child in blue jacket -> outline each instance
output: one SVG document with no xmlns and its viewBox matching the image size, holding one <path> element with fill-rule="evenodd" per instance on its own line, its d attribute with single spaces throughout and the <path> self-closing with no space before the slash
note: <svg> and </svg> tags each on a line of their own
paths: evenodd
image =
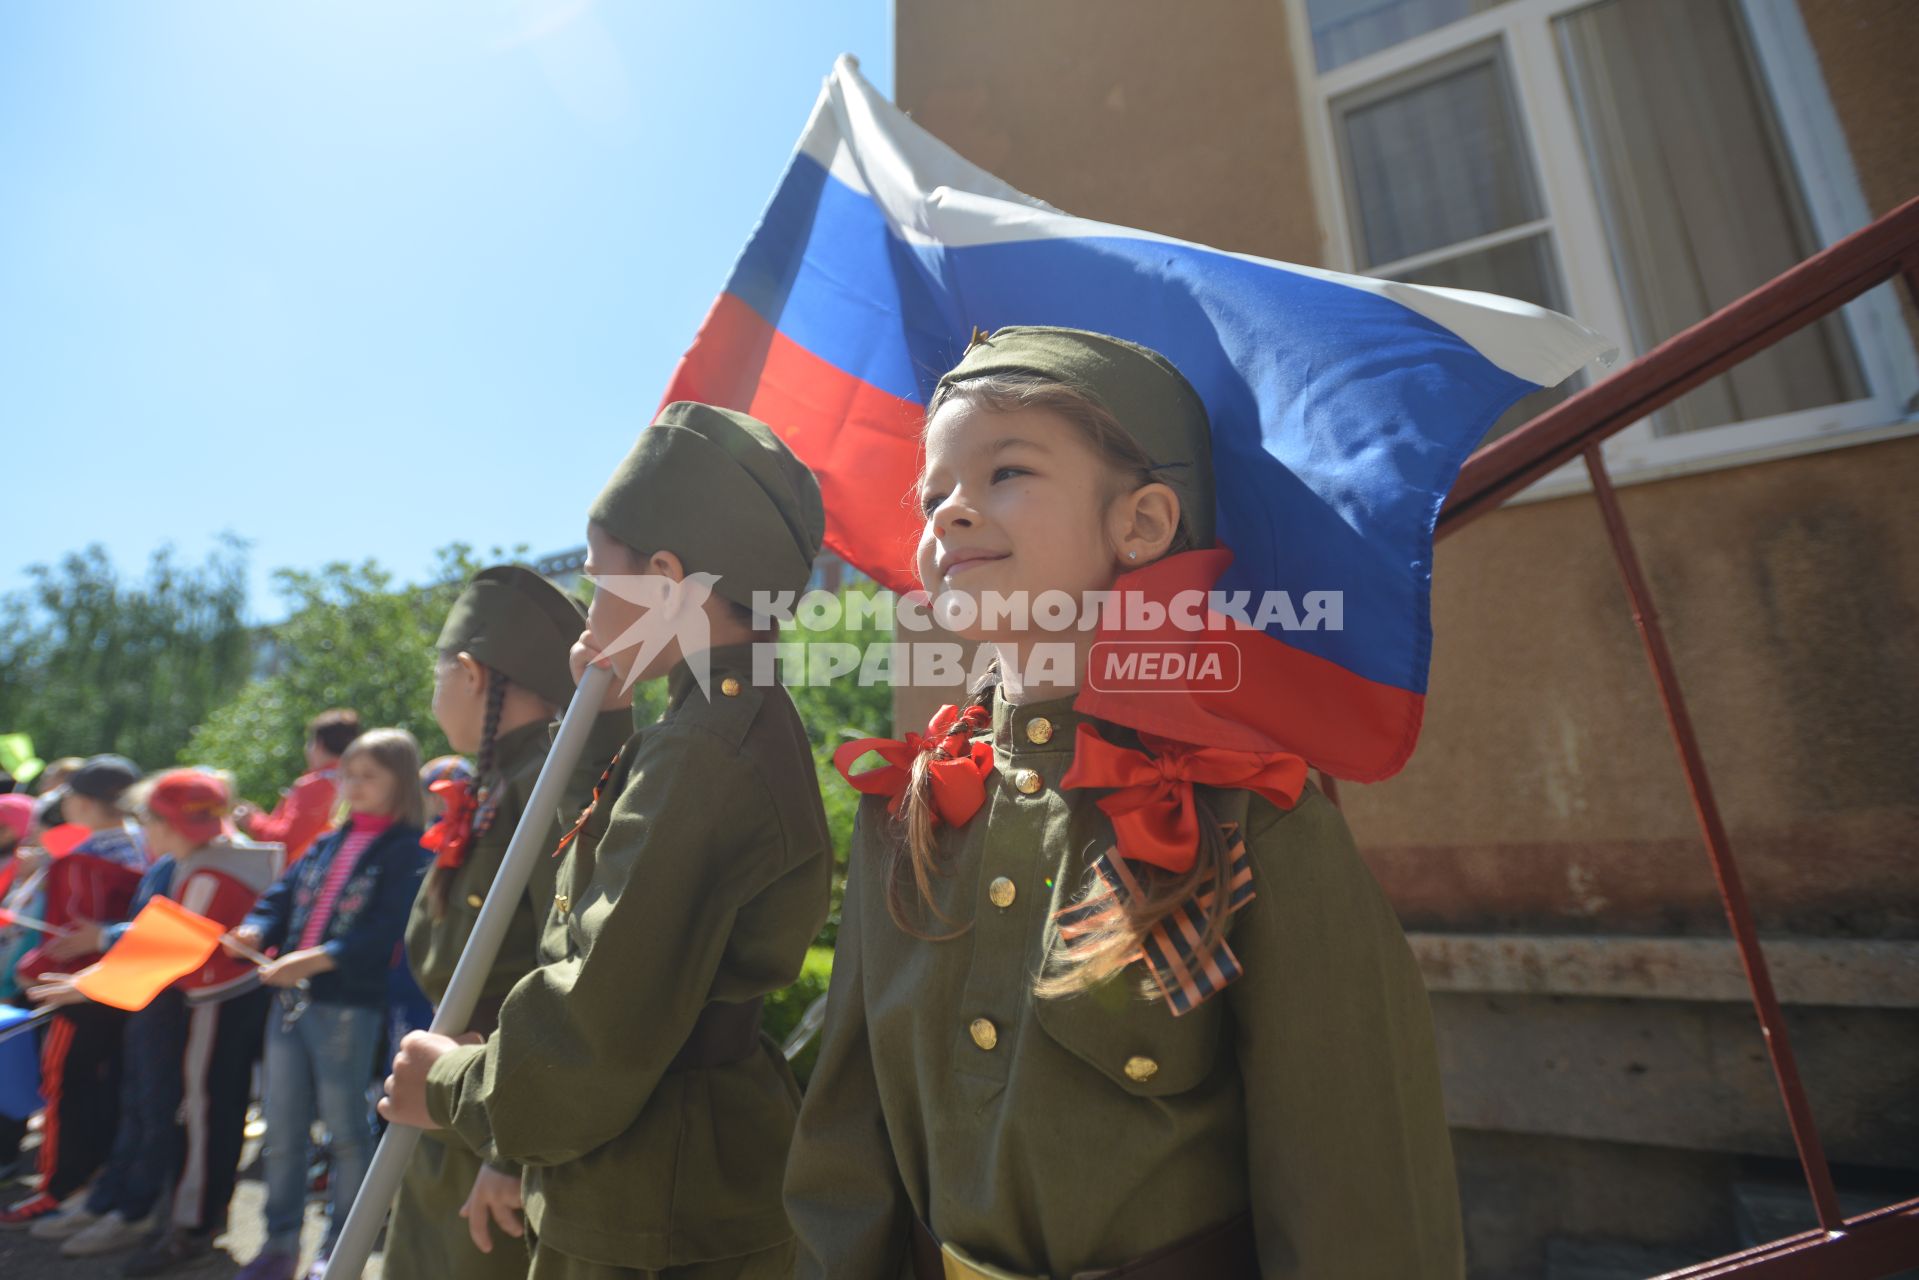
<svg viewBox="0 0 1919 1280">
<path fill-rule="evenodd" d="M 362 734 L 340 760 L 340 793 L 348 819 L 316 842 L 259 901 L 235 936 L 243 944 L 278 955 L 260 970 L 263 983 L 280 989 L 278 1017 L 270 1016 L 265 1053 L 267 1244 L 241 1274 L 242 1280 L 292 1280 L 297 1273 L 309 1134 L 315 1116 L 324 1121 L 331 1139 L 330 1224 L 315 1271 L 321 1268 L 369 1164 L 373 1140 L 365 1099 L 385 1014 L 389 968 L 420 881 L 423 806 L 418 745 L 403 729 L 381 729 Z"/>
</svg>

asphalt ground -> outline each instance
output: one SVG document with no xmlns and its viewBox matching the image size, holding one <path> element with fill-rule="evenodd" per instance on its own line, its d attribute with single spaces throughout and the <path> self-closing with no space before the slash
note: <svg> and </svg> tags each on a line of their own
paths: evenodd
<svg viewBox="0 0 1919 1280">
<path fill-rule="evenodd" d="M 258 1254 L 264 1243 L 264 1211 L 265 1189 L 261 1164 L 258 1116 L 250 1117 L 247 1142 L 242 1159 L 242 1172 L 229 1210 L 229 1228 L 207 1260 L 171 1273 L 203 1280 L 231 1276 Z M 33 1239 L 25 1228 L 0 1229 L 0 1277 L 21 1280 L 116 1280 L 134 1250 L 82 1259 L 67 1259 L 60 1254 L 60 1243 Z M 303 1233 L 303 1261 L 311 1263 L 325 1230 L 324 1200 L 309 1199 Z M 34 1192 L 31 1159 L 25 1165 L 26 1173 L 0 1185 L 0 1204 L 10 1205 Z M 363 1280 L 381 1280 L 380 1258 L 377 1252 L 363 1273 Z M 24 1148 L 30 1157 L 39 1142 L 37 1132 L 29 1136 Z"/>
</svg>

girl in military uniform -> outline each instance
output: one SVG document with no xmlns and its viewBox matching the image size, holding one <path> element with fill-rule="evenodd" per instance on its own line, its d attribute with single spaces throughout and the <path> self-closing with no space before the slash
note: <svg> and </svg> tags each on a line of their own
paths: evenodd
<svg viewBox="0 0 1919 1280">
<path fill-rule="evenodd" d="M 590 512 L 588 569 L 598 586 L 574 663 L 608 662 L 622 684 L 666 676 L 667 711 L 627 740 L 566 847 L 541 941 L 541 965 L 513 986 L 483 1047 L 417 1033 L 404 1041 L 380 1109 L 391 1121 L 452 1129 L 451 1139 L 521 1165 L 534 1277 L 785 1280 L 794 1249 L 779 1190 L 799 1094 L 779 1048 L 758 1030 L 762 997 L 793 982 L 828 909 L 832 853 L 808 742 L 791 699 L 778 684 L 754 684 L 752 593 L 794 591 L 806 582 L 825 524 L 816 480 L 764 425 L 745 415 L 687 402 L 666 407 L 611 478 Z"/>
<path fill-rule="evenodd" d="M 453 604 L 439 638 L 433 711 L 451 746 L 476 758 L 477 789 L 452 778 L 438 784 L 445 811 L 423 840 L 434 856 L 407 920 L 406 954 L 414 976 L 433 1003 L 441 1001 L 548 752 L 550 723 L 573 693 L 568 653 L 585 624 L 585 610 L 557 586 L 526 567 L 502 564 L 478 572 Z M 520 1171 L 510 1161 L 468 1148 L 454 1134 L 429 1132 L 416 1149 L 397 1197 L 385 1244 L 385 1265 L 393 1276 L 522 1277 L 528 1264 L 525 1247 L 494 1233 L 520 1234 Z M 539 929 L 554 896 L 556 861 L 543 856 L 535 866 L 467 1029 L 483 1036 L 494 1028 L 500 1004 L 515 982 L 538 965 Z M 543 817 L 553 826 L 548 845 L 555 845 L 590 796 L 592 786 L 632 729 L 629 712 L 620 707 L 600 714 L 560 809 Z"/>
<path fill-rule="evenodd" d="M 1463 1274 L 1458 1204 L 1426 990 L 1392 911 L 1356 853 L 1339 812 L 1311 786 L 1298 756 L 1228 752 L 1138 734 L 1073 709 L 1094 632 L 1043 630 L 1006 616 L 961 634 L 997 647 L 998 670 L 965 706 L 945 708 L 925 737 L 887 746 L 888 768 L 850 775 L 863 792 L 820 1051 L 785 1184 L 804 1277 L 1081 1276 L 1438 1280 Z M 976 343 L 938 386 L 925 433 L 919 573 L 928 592 L 969 598 L 1126 590 L 1126 572 L 1212 544 L 1214 508 L 1208 418 L 1191 385 L 1157 353 L 1093 333 L 1010 328 Z M 1039 670 L 1038 644 L 1069 645 L 1070 662 Z M 843 771 L 874 744 L 842 748 Z"/>
</svg>

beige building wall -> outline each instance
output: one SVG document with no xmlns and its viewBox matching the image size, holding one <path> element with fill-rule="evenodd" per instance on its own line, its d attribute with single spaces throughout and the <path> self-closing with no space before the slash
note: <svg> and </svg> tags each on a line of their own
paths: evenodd
<svg viewBox="0 0 1919 1280">
<path fill-rule="evenodd" d="M 1814 935 L 1919 937 L 1919 536 L 1919 440 L 1906 439 L 1623 488 L 1619 496 L 1667 634 L 1731 838 L 1762 927 Z M 1393 781 L 1341 792 L 1356 833 L 1410 928 L 1725 934 L 1724 918 L 1660 705 L 1595 503 L 1586 495 L 1506 507 L 1441 542 L 1435 559 L 1435 646 L 1426 729 L 1411 765 Z"/>
<path fill-rule="evenodd" d="M 1003 0 L 896 0 L 896 99 L 919 123 L 1003 180 L 1072 214 L 1152 230 L 1233 250 L 1300 262 L 1317 262 L 1320 250 L 1284 9 L 1270 0 Z"/>
<path fill-rule="evenodd" d="M 1798 0 L 1872 214 L 1876 217 L 1919 195 L 1919 85 L 1912 72 L 1911 53 L 1919 37 L 1919 9 L 1907 0 Z"/>
<path fill-rule="evenodd" d="M 1878 217 L 1919 195 L 1919 79 L 1913 76 L 1908 55 L 1919 42 L 1919 7 L 1908 0 L 1800 0 L 1800 7 L 1857 170 L 1871 216 Z M 1908 328 L 1919 338 L 1919 307 L 1909 290 L 1900 293 Z"/>
</svg>

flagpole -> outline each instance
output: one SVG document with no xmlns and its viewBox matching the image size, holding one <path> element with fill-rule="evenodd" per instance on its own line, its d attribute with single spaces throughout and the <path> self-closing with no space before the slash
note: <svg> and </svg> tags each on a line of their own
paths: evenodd
<svg viewBox="0 0 1919 1280">
<path fill-rule="evenodd" d="M 17 914 L 0 908 L 0 926 L 13 925 L 59 937 L 66 936 L 73 931 L 68 927 L 49 923 L 45 921 Z"/>
<path fill-rule="evenodd" d="M 31 1031 L 44 1024 L 57 1009 L 52 1006 L 43 1006 L 31 1011 L 29 1017 L 20 1020 L 0 1031 L 0 1043 L 7 1041 L 16 1035 Z"/>
<path fill-rule="evenodd" d="M 431 1029 L 436 1034 L 456 1036 L 465 1031 L 537 859 L 551 854 L 551 839 L 562 793 L 577 763 L 614 673 L 608 666 L 589 666 L 572 698 L 445 993 L 436 1010 Z M 422 1130 L 389 1122 L 323 1272 L 324 1280 L 358 1280 Z"/>
<path fill-rule="evenodd" d="M 273 963 L 273 959 L 256 949 L 240 941 L 230 930 L 221 936 L 220 943 L 241 958 L 251 961 L 258 967 Z"/>
<path fill-rule="evenodd" d="M 23 884 L 10 885 L 0 897 L 0 902 L 11 901 L 24 902 L 30 900 L 47 874 L 48 866 L 44 865 L 34 871 Z"/>
<path fill-rule="evenodd" d="M 231 930 L 221 935 L 220 942 L 228 951 L 261 967 L 274 963 L 273 958 L 240 941 Z M 300 978 L 294 985 L 293 990 L 305 994 L 310 998 L 311 982 L 306 978 Z"/>
</svg>

